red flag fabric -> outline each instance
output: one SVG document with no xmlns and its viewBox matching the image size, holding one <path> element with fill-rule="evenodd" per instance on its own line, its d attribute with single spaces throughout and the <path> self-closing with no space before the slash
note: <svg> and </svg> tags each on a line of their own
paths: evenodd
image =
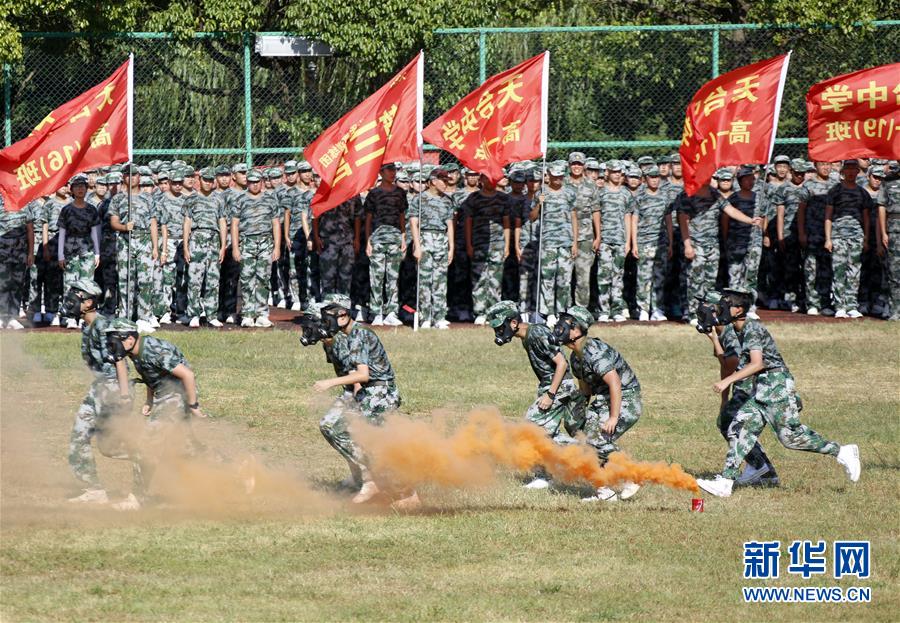
<svg viewBox="0 0 900 623">
<path fill-rule="evenodd" d="M 93 88 L 49 113 L 27 137 L 0 151 L 0 189 L 6 210 L 18 210 L 37 197 L 53 193 L 67 182 L 76 173 L 98 167 L 129 161 L 131 149 L 131 119 L 132 59 L 130 58 L 108 78 Z"/>
<path fill-rule="evenodd" d="M 716 169 L 726 165 L 769 162 L 776 134 L 785 77 L 790 57 L 789 53 L 731 71 L 708 82 L 695 94 L 687 108 L 680 151 L 686 193 L 691 196 L 708 183 Z"/>
<path fill-rule="evenodd" d="M 538 55 L 506 71 L 491 77 L 423 130 L 423 138 L 432 144 L 451 153 L 467 167 L 484 174 L 496 184 L 503 176 L 502 168 L 511 162 L 539 157 L 546 152 L 549 51 Z"/>
<path fill-rule="evenodd" d="M 830 162 L 850 158 L 861 157 L 900 158 L 900 74 L 900 62 L 838 76 L 816 84 L 808 92 L 806 98 L 808 121 L 809 154 L 813 160 Z"/>
<path fill-rule="evenodd" d="M 317 216 L 373 186 L 383 163 L 398 161 L 418 160 L 421 149 L 422 95 L 425 56 L 421 53 L 390 81 L 348 113 L 310 144 L 304 152 L 304 156 L 321 178 L 321 182 L 312 200 L 313 214 Z"/>
</svg>

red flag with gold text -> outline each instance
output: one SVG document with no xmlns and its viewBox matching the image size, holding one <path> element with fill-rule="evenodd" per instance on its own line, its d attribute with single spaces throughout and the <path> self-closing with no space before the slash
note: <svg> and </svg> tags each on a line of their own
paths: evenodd
<svg viewBox="0 0 900 623">
<path fill-rule="evenodd" d="M 465 166 L 484 174 L 496 184 L 503 176 L 503 167 L 511 162 L 539 157 L 546 153 L 547 139 L 547 112 L 549 53 L 546 51 L 506 71 L 491 77 L 423 130 L 423 138 L 432 144 L 451 153 Z"/>
<path fill-rule="evenodd" d="M 98 167 L 130 161 L 131 150 L 133 59 L 129 59 L 108 78 L 88 91 L 50 112 L 27 137 L 0 151 L 0 189 L 6 210 L 19 210 L 35 198 L 53 193 L 77 173 Z"/>
<path fill-rule="evenodd" d="M 373 186 L 383 163 L 398 161 L 418 160 L 421 149 L 422 99 L 424 56 L 421 51 L 400 73 L 330 127 L 304 150 L 304 156 L 321 178 L 321 182 L 312 200 L 313 214 L 317 216 L 353 197 Z"/>
<path fill-rule="evenodd" d="M 808 121 L 809 155 L 813 160 L 831 162 L 848 158 L 873 157 L 892 159 L 900 159 L 900 62 L 838 76 L 816 84 L 808 91 L 806 98 Z"/>
<path fill-rule="evenodd" d="M 790 53 L 733 70 L 708 82 L 695 94 L 687 108 L 680 151 L 686 193 L 692 195 L 709 182 L 715 170 L 723 166 L 750 163 L 766 163 L 770 160 L 776 134 L 783 90 Z"/>
</svg>

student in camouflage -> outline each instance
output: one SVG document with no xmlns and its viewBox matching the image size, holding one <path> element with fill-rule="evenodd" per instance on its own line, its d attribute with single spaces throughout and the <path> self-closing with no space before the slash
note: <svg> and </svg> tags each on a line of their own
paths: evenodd
<svg viewBox="0 0 900 623">
<path fill-rule="evenodd" d="M 870 216 L 874 202 L 869 194 L 862 188 L 858 186 L 856 180 L 859 173 L 859 165 L 857 160 L 845 160 L 841 169 L 842 181 L 828 191 L 825 210 L 825 236 L 824 249 L 832 255 L 833 277 L 833 294 L 835 309 L 835 318 L 858 318 L 862 316 L 858 309 L 858 294 L 862 253 L 868 249 L 869 237 Z"/>
<path fill-rule="evenodd" d="M 682 192 L 676 202 L 684 251 L 684 257 L 687 262 L 687 299 L 691 317 L 695 317 L 698 304 L 710 291 L 714 290 L 719 267 L 720 251 L 720 218 L 723 205 L 720 193 L 709 185 L 705 185 L 693 196 L 688 196 Z M 731 182 L 731 172 L 726 170 L 717 172 L 720 181 Z"/>
<path fill-rule="evenodd" d="M 25 215 L 27 222 L 32 225 L 33 235 L 33 242 L 30 248 L 34 258 L 33 262 L 26 270 L 25 279 L 28 288 L 23 288 L 22 297 L 22 304 L 26 305 L 32 316 L 32 323 L 37 324 L 41 322 L 59 322 L 56 314 L 46 313 L 46 307 L 42 308 L 45 302 L 44 291 L 46 287 L 44 276 L 46 269 L 46 264 L 43 260 L 41 250 L 41 242 L 42 234 L 39 223 L 44 202 L 44 198 L 38 198 L 28 203 L 21 211 Z"/>
<path fill-rule="evenodd" d="M 484 325 L 487 309 L 501 299 L 501 283 L 504 264 L 509 248 L 511 223 L 510 216 L 511 199 L 507 194 L 497 189 L 486 176 L 481 175 L 481 189 L 466 196 L 460 209 L 465 214 L 465 231 L 466 253 L 471 261 L 472 271 L 472 299 L 476 325 Z"/>
<path fill-rule="evenodd" d="M 101 311 L 108 315 L 115 315 L 117 306 L 118 282 L 118 274 L 117 257 L 118 233 L 112 229 L 110 222 L 110 205 L 113 197 L 118 194 L 118 188 L 122 178 L 120 173 L 112 172 L 96 178 L 97 189 L 106 189 L 98 194 L 99 202 L 97 206 L 98 215 L 101 225 L 100 254 L 100 268 L 95 274 L 95 279 L 103 290 L 103 307 Z"/>
<path fill-rule="evenodd" d="M 38 261 L 38 281 L 43 283 L 43 299 L 45 311 L 54 316 L 50 326 L 59 326 L 62 319 L 59 312 L 63 291 L 63 272 L 57 261 L 59 240 L 58 235 L 59 230 L 58 221 L 63 207 L 70 201 L 68 187 L 66 186 L 60 189 L 44 203 L 41 208 L 35 210 L 34 217 L 34 226 L 36 231 L 40 228 L 41 249 Z"/>
<path fill-rule="evenodd" d="M 577 208 L 579 186 L 564 184 L 565 168 L 558 165 L 552 165 L 548 168 L 549 182 L 535 198 L 535 204 L 540 208 L 540 268 L 538 312 L 546 316 L 549 324 L 555 324 L 557 316 L 569 308 L 573 266 L 573 262 L 581 251 L 578 243 L 580 220 Z"/>
<path fill-rule="evenodd" d="M 25 210 L 9 211 L 5 209 L 3 198 L 0 194 L 0 328 L 7 328 L 17 330 L 24 328 L 17 318 L 20 303 L 19 298 L 19 289 L 27 272 L 34 262 L 34 226 L 29 220 L 29 212 Z"/>
<path fill-rule="evenodd" d="M 587 443 L 595 449 L 601 462 L 606 462 L 610 454 L 619 450 L 616 441 L 638 421 L 642 412 L 641 389 L 637 377 L 620 353 L 601 339 L 588 337 L 588 330 L 594 319 L 587 309 L 579 306 L 574 306 L 561 316 L 553 331 L 554 342 L 565 346 L 571 350 L 570 363 L 571 370 L 588 402 L 584 422 Z M 627 481 L 618 493 L 607 487 L 600 487 L 595 495 L 585 501 L 628 499 L 638 491 L 639 485 Z"/>
<path fill-rule="evenodd" d="M 630 215 L 634 212 L 635 202 L 631 192 L 623 183 L 623 164 L 615 160 L 607 164 L 608 180 L 600 196 L 600 201 L 594 213 L 594 228 L 599 233 L 594 242 L 600 257 L 597 272 L 597 281 L 600 309 L 599 321 L 604 322 L 612 320 L 619 322 L 626 320 L 623 296 L 625 258 L 630 251 L 631 237 L 630 229 L 631 221 Z"/>
<path fill-rule="evenodd" d="M 831 304 L 832 260 L 831 255 L 824 249 L 825 235 L 825 209 L 828 192 L 835 183 L 831 176 L 831 168 L 830 163 L 818 161 L 813 164 L 816 172 L 814 177 L 805 181 L 800 194 L 797 214 L 798 240 L 804 256 L 803 267 L 805 279 L 806 310 L 807 315 L 818 315 Z"/>
<path fill-rule="evenodd" d="M 184 309 L 179 303 L 179 298 L 186 295 L 186 264 L 183 251 L 184 241 L 183 225 L 184 221 L 184 207 L 186 196 L 183 191 L 184 176 L 179 169 L 169 175 L 170 189 L 162 194 L 155 200 L 154 207 L 158 222 L 162 229 L 162 238 L 159 265 L 156 272 L 157 295 L 155 313 L 161 324 L 169 324 L 184 313 Z"/>
<path fill-rule="evenodd" d="M 278 283 L 283 292 L 283 307 L 287 307 L 287 300 L 289 300 L 292 311 L 298 311 L 302 309 L 302 304 L 299 296 L 293 297 L 291 281 L 291 255 L 290 251 L 293 243 L 288 237 L 290 230 L 285 221 L 293 203 L 301 190 L 298 184 L 299 176 L 299 169 L 297 161 L 291 160 L 284 163 L 283 176 L 284 182 L 278 185 L 274 190 L 279 212 L 279 218 L 282 224 L 280 234 L 282 238 L 284 251 L 273 269 L 273 273 L 277 271 Z"/>
<path fill-rule="evenodd" d="M 312 177 L 311 166 L 305 161 L 298 164 L 298 173 L 299 181 L 296 187 L 296 192 L 289 192 L 284 198 L 290 202 L 282 205 L 284 212 L 283 222 L 287 247 L 291 254 L 289 270 L 289 295 L 292 300 L 302 302 L 315 298 L 310 286 L 312 278 L 309 262 L 310 248 L 315 248 L 315 240 L 307 237 L 307 229 L 311 229 L 311 202 L 316 190 L 308 183 Z"/>
<path fill-rule="evenodd" d="M 220 319 L 227 324 L 232 324 L 236 321 L 238 292 L 240 275 L 240 264 L 234 260 L 233 249 L 233 242 L 231 238 L 231 224 L 237 198 L 246 192 L 247 184 L 246 176 L 249 167 L 244 163 L 237 163 L 230 168 L 226 165 L 221 165 L 217 169 L 217 179 L 218 191 L 223 197 L 227 231 L 228 245 L 220 271 L 219 308 Z"/>
<path fill-rule="evenodd" d="M 794 379 L 783 360 L 770 333 L 761 323 L 746 316 L 752 301 L 750 293 L 745 290 L 729 291 L 723 297 L 723 307 L 727 306 L 730 319 L 740 346 L 737 370 L 716 383 L 713 388 L 716 393 L 722 394 L 734 383 L 750 378 L 752 395 L 738 410 L 728 429 L 729 448 L 722 473 L 713 480 L 697 479 L 697 485 L 709 493 L 722 497 L 730 497 L 735 480 L 740 474 L 741 463 L 756 444 L 760 433 L 768 423 L 785 448 L 819 453 L 833 456 L 845 469 L 851 481 L 857 481 L 861 470 L 857 445 L 840 445 L 823 437 L 799 421 L 799 414 L 802 409 L 802 403 L 796 391 Z"/>
<path fill-rule="evenodd" d="M 262 192 L 262 179 L 260 173 L 254 170 L 247 174 L 248 189 L 235 202 L 231 228 L 234 260 L 241 264 L 240 280 L 242 305 L 241 312 L 241 327 L 273 327 L 268 317 L 267 299 L 269 295 L 271 262 L 277 261 L 280 253 L 278 229 L 281 225 L 277 215 L 278 207 L 273 194 Z"/>
<path fill-rule="evenodd" d="M 776 281 L 780 286 L 780 291 L 792 312 L 798 312 L 803 286 L 802 259 L 798 236 L 797 216 L 806 172 L 806 162 L 795 159 L 790 163 L 790 179 L 778 187 L 773 198 L 776 208 L 776 235 L 777 245 L 776 268 Z"/>
<path fill-rule="evenodd" d="M 637 301 L 640 321 L 649 321 L 652 315 L 662 315 L 662 311 L 667 263 L 672 254 L 673 236 L 673 228 L 672 215 L 667 195 L 660 187 L 661 178 L 659 168 L 655 164 L 645 167 L 644 184 L 635 198 L 635 211 L 632 217 L 632 254 L 637 261 Z"/>
<path fill-rule="evenodd" d="M 538 222 L 539 210 L 535 200 L 542 182 L 541 171 L 532 166 L 511 173 L 511 180 L 522 179 L 526 185 L 524 194 L 519 197 L 513 197 L 511 219 L 514 230 L 514 243 L 516 258 L 519 264 L 519 311 L 524 314 L 536 311 L 535 289 L 537 285 L 534 274 L 537 262 L 539 229 Z"/>
<path fill-rule="evenodd" d="M 568 157 L 569 173 L 566 184 L 575 190 L 575 208 L 578 222 L 577 229 L 577 253 L 574 257 L 574 265 L 575 287 L 574 304 L 584 307 L 590 307 L 591 271 L 596 258 L 594 241 L 596 237 L 593 215 L 599 208 L 601 191 L 593 181 L 584 175 L 586 158 L 582 152 L 571 152 Z"/>
<path fill-rule="evenodd" d="M 189 327 L 200 327 L 201 319 L 205 318 L 211 327 L 221 327 L 222 323 L 218 319 L 220 267 L 224 259 L 227 243 L 225 210 L 222 196 L 214 192 L 215 172 L 210 166 L 200 170 L 199 190 L 188 197 L 184 201 L 183 240 L 182 252 L 188 267 L 188 291 L 187 314 L 190 318 Z"/>
<path fill-rule="evenodd" d="M 433 328 L 448 329 L 447 284 L 448 268 L 453 259 L 455 240 L 454 226 L 456 207 L 452 199 L 448 194 L 450 175 L 440 167 L 430 171 L 427 189 L 423 191 L 420 201 L 413 202 L 410 208 L 410 221 L 413 237 L 413 254 L 418 263 L 419 294 L 418 298 L 419 326 L 423 329 Z"/>
<path fill-rule="evenodd" d="M 877 243 L 880 254 L 886 254 L 890 297 L 890 321 L 900 321 L 900 175 L 896 169 L 885 177 L 877 199 L 878 211 L 878 232 Z"/>
<path fill-rule="evenodd" d="M 319 250 L 321 273 L 321 287 L 323 296 L 331 294 L 350 295 L 354 262 L 360 246 L 360 219 L 363 212 L 362 201 L 358 195 L 329 210 L 313 220 L 313 236 Z"/>
<path fill-rule="evenodd" d="M 370 191 L 364 200 L 365 227 L 367 242 L 366 254 L 369 258 L 370 268 L 370 293 L 369 308 L 375 315 L 372 326 L 399 326 L 403 324 L 398 317 L 398 284 L 400 263 L 406 252 L 406 234 L 405 217 L 408 207 L 406 192 L 395 184 L 397 169 L 393 163 L 387 163 L 381 167 L 381 183 Z"/>
<path fill-rule="evenodd" d="M 60 268 L 64 270 L 63 283 L 66 292 L 76 280 L 92 280 L 100 259 L 100 223 L 96 208 L 84 200 L 87 190 L 87 176 L 75 175 L 69 184 L 72 201 L 63 208 L 58 218 L 59 242 L 57 246 L 57 258 Z M 67 328 L 74 329 L 78 328 L 77 320 L 67 318 Z"/>
<path fill-rule="evenodd" d="M 725 241 L 726 255 L 729 277 L 729 287 L 749 290 L 754 302 L 757 294 L 759 267 L 763 244 L 763 233 L 766 229 L 767 204 L 763 193 L 753 190 L 756 180 L 753 170 L 749 167 L 742 167 L 735 173 L 740 189 L 729 197 L 726 203 L 722 203 L 722 236 Z M 755 316 L 755 306 L 747 312 L 751 318 Z"/>
</svg>

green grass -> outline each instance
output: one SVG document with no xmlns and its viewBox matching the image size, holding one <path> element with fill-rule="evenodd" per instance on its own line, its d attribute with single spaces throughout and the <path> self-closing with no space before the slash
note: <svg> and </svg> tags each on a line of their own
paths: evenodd
<svg viewBox="0 0 900 623">
<path fill-rule="evenodd" d="M 782 620 L 896 620 L 900 568 L 898 474 L 900 462 L 900 330 L 880 321 L 846 324 L 771 324 L 804 401 L 803 420 L 825 436 L 859 444 L 864 467 L 861 481 L 851 485 L 833 459 L 783 449 L 769 431 L 761 439 L 783 478 L 780 490 L 740 490 L 729 500 L 708 499 L 704 514 L 689 513 L 691 493 L 647 486 L 630 502 L 601 506 L 583 505 L 573 493 L 524 492 L 511 475 L 502 475 L 494 487 L 468 491 L 427 491 L 423 513 L 412 515 L 354 509 L 333 488 L 347 468 L 320 436 L 316 423 L 329 400 L 311 392 L 312 381 L 330 374 L 319 347 L 303 349 L 294 335 L 282 331 L 159 333 L 182 347 L 199 376 L 203 406 L 217 418 L 197 427 L 201 437 L 253 451 L 266 462 L 297 467 L 316 491 L 310 498 L 329 503 L 235 512 L 148 511 L 124 516 L 105 510 L 69 509 L 63 498 L 79 491 L 65 464 L 68 431 L 87 382 L 75 334 L 2 335 L 2 519 L 0 615 L 4 621 L 61 620 L 236 620 L 259 621 L 304 620 Z M 644 387 L 644 417 L 620 444 L 636 459 L 678 462 L 693 474 L 720 470 L 726 447 L 715 426 L 718 397 L 711 391 L 718 372 L 706 339 L 687 326 L 595 328 L 625 355 Z M 405 330 L 380 332 L 398 375 L 405 413 L 418 418 L 446 412 L 452 421 L 477 406 L 494 406 L 511 419 L 519 417 L 533 398 L 534 380 L 519 342 L 497 349 L 488 329 L 414 334 Z M 788 576 L 786 544 L 796 539 L 867 539 L 872 542 L 873 572 L 868 582 Z M 764 584 L 799 586 L 872 586 L 871 604 L 746 605 L 739 587 Z M 742 580 L 742 543 L 754 539 L 783 541 L 782 578 L 768 583 Z M 127 464 L 100 458 L 101 476 L 119 496 L 128 489 Z"/>
</svg>

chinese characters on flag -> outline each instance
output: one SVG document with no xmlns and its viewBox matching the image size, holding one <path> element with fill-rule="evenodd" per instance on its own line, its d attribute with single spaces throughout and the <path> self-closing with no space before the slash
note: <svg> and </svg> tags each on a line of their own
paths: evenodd
<svg viewBox="0 0 900 623">
<path fill-rule="evenodd" d="M 722 75 L 707 83 L 696 93 L 687 108 L 680 151 L 687 195 L 693 195 L 704 185 L 708 183 L 716 169 L 726 165 L 768 162 L 774 145 L 783 90 L 790 53 L 743 67 Z"/>
<path fill-rule="evenodd" d="M 0 151 L 0 189 L 6 210 L 18 210 L 37 197 L 53 193 L 67 182 L 76 173 L 98 167 L 129 161 L 131 156 L 132 59 L 130 58 L 107 79 L 93 88 L 49 113 L 34 129 L 29 136 Z"/>
<path fill-rule="evenodd" d="M 322 179 L 312 201 L 314 216 L 319 215 L 373 186 L 383 163 L 418 159 L 421 147 L 422 107 L 422 93 L 424 65 L 423 53 L 420 52 L 405 68 L 380 89 L 348 113 L 310 144 L 304 152 L 305 157 Z"/>
<path fill-rule="evenodd" d="M 546 152 L 547 111 L 549 52 L 545 52 L 490 78 L 423 130 L 423 137 L 432 144 L 453 154 L 466 167 L 484 173 L 494 184 L 503 177 L 502 167 L 511 162 L 539 157 Z"/>
<path fill-rule="evenodd" d="M 813 160 L 831 162 L 843 159 L 866 156 L 893 159 L 900 158 L 900 62 L 839 76 L 816 84 L 807 92 L 806 101 L 808 120 L 809 154 Z"/>
</svg>

